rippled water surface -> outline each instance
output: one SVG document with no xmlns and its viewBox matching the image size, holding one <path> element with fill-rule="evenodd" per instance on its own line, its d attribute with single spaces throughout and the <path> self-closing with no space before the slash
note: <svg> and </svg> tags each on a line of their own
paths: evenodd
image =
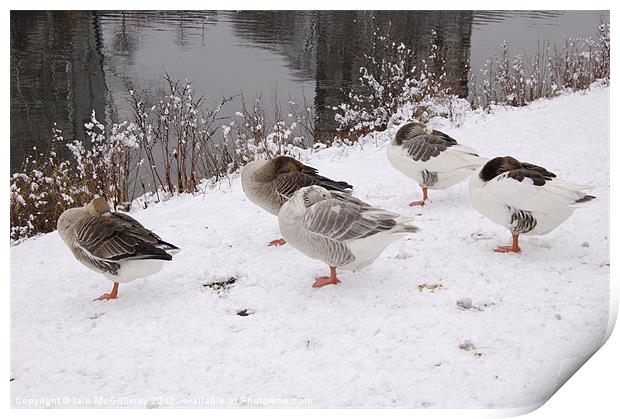
<svg viewBox="0 0 620 419">
<path fill-rule="evenodd" d="M 11 170 L 17 169 L 32 146 L 45 144 L 50 138 L 52 123 L 57 122 L 67 138 L 84 137 L 83 125 L 94 108 L 101 121 L 116 113 L 121 118 L 128 115 L 128 88 L 155 90 L 161 89 L 164 75 L 192 80 L 194 90 L 207 95 L 211 103 L 219 102 L 222 95 L 229 96 L 243 92 L 247 98 L 262 94 L 268 100 L 276 89 L 283 104 L 291 97 L 300 102 L 303 98 L 317 108 L 317 130 L 333 130 L 333 115 L 328 108 L 343 101 L 343 91 L 358 75 L 361 51 L 365 49 L 369 33 L 376 26 L 386 29 L 390 24 L 393 37 L 412 47 L 422 57 L 429 52 L 431 30 L 437 31 L 440 42 L 451 50 L 447 77 L 460 82 L 462 96 L 467 94 L 467 61 L 475 71 L 495 52 L 502 41 L 507 41 L 513 53 L 532 53 L 543 40 L 559 46 L 565 38 L 593 35 L 599 23 L 609 21 L 609 13 L 598 11 L 551 11 L 527 12 L 505 11 L 402 11 L 382 12 L 360 11 L 122 12 L 11 12 Z"/>
</svg>

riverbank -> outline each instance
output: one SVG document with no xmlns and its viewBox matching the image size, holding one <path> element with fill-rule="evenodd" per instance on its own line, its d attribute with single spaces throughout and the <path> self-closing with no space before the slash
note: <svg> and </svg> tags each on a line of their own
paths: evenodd
<svg viewBox="0 0 620 419">
<path fill-rule="evenodd" d="M 75 261 L 55 232 L 31 238 L 11 248 L 11 376 L 12 406 L 21 407 L 19 400 L 69 397 L 69 406 L 94 406 L 101 397 L 134 407 L 183 406 L 200 399 L 206 408 L 211 397 L 224 400 L 224 406 L 253 405 L 252 399 L 287 400 L 283 405 L 314 407 L 523 407 L 543 402 L 555 390 L 560 360 L 590 355 L 601 343 L 607 327 L 609 296 L 609 88 L 594 87 L 586 91 L 538 101 L 526 107 L 496 109 L 490 114 L 469 111 L 459 121 L 459 126 L 438 117 L 430 123 L 486 156 L 509 155 L 544 166 L 568 181 L 594 185 L 597 198 L 548 236 L 524 237 L 520 255 L 496 254 L 491 249 L 509 241 L 509 233 L 477 213 L 469 206 L 466 183 L 444 191 L 431 191 L 431 205 L 413 209 L 406 204 L 419 195 L 419 187 L 389 166 L 383 146 L 398 129 L 395 123 L 382 133 L 371 133 L 354 145 L 305 152 L 303 159 L 329 177 L 350 181 L 358 197 L 380 207 L 415 217 L 421 233 L 391 245 L 374 265 L 358 273 L 341 273 L 342 284 L 318 289 L 310 288 L 313 278 L 326 272 L 324 264 L 307 258 L 291 247 L 273 248 L 265 244 L 279 235 L 276 218 L 252 205 L 243 194 L 237 176 L 197 195 L 183 195 L 130 214 L 183 250 L 159 275 L 121 286 L 118 301 L 91 302 L 112 284 Z M 471 309 L 456 305 L 463 297 L 472 299 Z M 207 284 L 224 281 L 232 282 L 220 290 Z"/>
</svg>

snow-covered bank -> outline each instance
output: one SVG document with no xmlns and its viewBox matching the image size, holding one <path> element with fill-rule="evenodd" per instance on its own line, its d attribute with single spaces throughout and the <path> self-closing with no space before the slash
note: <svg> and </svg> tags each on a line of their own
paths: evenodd
<svg viewBox="0 0 620 419">
<path fill-rule="evenodd" d="M 374 265 L 358 273 L 341 273 L 341 285 L 312 289 L 313 277 L 326 274 L 328 268 L 289 247 L 266 247 L 267 241 L 280 237 L 276 218 L 251 204 L 242 193 L 238 177 L 203 195 L 178 197 L 131 215 L 184 250 L 156 276 L 121 286 L 118 301 L 92 302 L 92 298 L 110 290 L 111 283 L 76 262 L 55 232 L 28 240 L 11 249 L 11 385 L 13 406 L 47 398 L 66 397 L 71 406 L 96 405 L 103 398 L 128 405 L 195 406 L 240 406 L 244 399 L 290 399 L 277 405 L 323 407 L 522 407 L 542 401 L 554 391 L 560 360 L 588 354 L 600 345 L 607 325 L 609 298 L 609 88 L 595 88 L 590 91 L 537 102 L 525 108 L 498 110 L 494 115 L 470 114 L 458 129 L 441 120 L 433 125 L 486 156 L 509 155 L 544 166 L 566 181 L 596 185 L 592 193 L 598 198 L 549 235 L 521 239 L 522 254 L 494 254 L 493 246 L 508 243 L 510 234 L 469 207 L 466 182 L 446 191 L 431 191 L 431 205 L 413 209 L 406 204 L 420 195 L 419 187 L 389 166 L 383 145 L 396 131 L 395 125 L 359 146 L 325 150 L 312 154 L 307 161 L 325 175 L 354 184 L 356 196 L 380 207 L 414 216 L 422 232 L 390 246 Z M 224 291 L 203 285 L 232 277 L 237 281 Z M 470 297 L 474 307 L 465 310 L 455 302 Z M 309 399 L 297 405 L 291 400 Z"/>
</svg>

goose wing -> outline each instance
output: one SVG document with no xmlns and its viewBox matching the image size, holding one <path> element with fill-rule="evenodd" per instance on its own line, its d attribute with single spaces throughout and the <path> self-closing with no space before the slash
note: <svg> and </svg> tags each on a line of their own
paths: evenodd
<svg viewBox="0 0 620 419">
<path fill-rule="evenodd" d="M 436 172 L 446 172 L 468 166 L 481 164 L 482 160 L 472 148 L 458 144 L 452 137 L 438 131 L 433 131 L 433 134 L 429 134 L 419 135 L 402 143 L 403 153 L 410 159 L 416 162 L 424 164 L 424 169 Z"/>
<path fill-rule="evenodd" d="M 455 139 L 450 136 L 449 135 L 437 130 L 433 130 L 431 134 L 430 135 L 440 138 L 446 143 L 451 143 L 449 144 L 457 145 L 458 143 Z"/>
<path fill-rule="evenodd" d="M 532 171 L 534 171 L 545 177 L 554 178 L 556 178 L 556 175 L 543 167 L 535 165 L 530 163 L 524 162 L 520 162 L 522 167 L 527 170 Z"/>
<path fill-rule="evenodd" d="M 278 194 L 282 196 L 283 198 L 288 199 L 299 189 L 306 186 L 310 186 L 315 184 L 312 177 L 302 172 L 287 172 L 289 173 L 284 173 L 277 176 L 274 181 L 274 186 Z"/>
<path fill-rule="evenodd" d="M 449 147 L 456 144 L 447 140 L 440 136 L 431 134 L 425 134 L 423 135 L 419 135 L 411 139 L 404 141 L 402 146 L 404 151 L 408 157 L 415 161 L 427 162 L 432 158 L 438 156 Z"/>
<path fill-rule="evenodd" d="M 360 205 L 353 202 L 331 198 L 319 202 L 309 207 L 302 220 L 302 226 L 308 231 L 335 241 L 344 242 L 367 237 L 392 229 L 397 223 L 398 214 L 372 207 L 368 205 Z"/>
<path fill-rule="evenodd" d="M 373 208 L 371 205 L 357 198 L 347 191 L 346 192 L 336 191 L 330 191 L 330 195 L 335 199 L 342 201 L 349 202 L 358 206 L 365 208 Z"/>
<path fill-rule="evenodd" d="M 278 194 L 287 199 L 288 199 L 298 190 L 303 187 L 314 185 L 321 186 L 331 191 L 347 192 L 347 190 L 352 188 L 352 186 L 345 182 L 335 181 L 320 175 L 315 171 L 317 170 L 304 165 L 304 167 L 311 170 L 300 172 L 289 172 L 278 175 L 274 181 L 275 188 Z"/>
<path fill-rule="evenodd" d="M 91 257 L 101 261 L 116 262 L 128 259 L 155 259 L 170 260 L 173 258 L 162 248 L 175 249 L 176 247 L 161 240 L 159 236 L 144 227 L 136 220 L 126 214 L 116 213 L 106 213 L 106 214 L 87 217 L 79 221 L 76 227 L 76 245 Z"/>
<path fill-rule="evenodd" d="M 539 171 L 526 168 L 522 168 L 505 172 L 488 181 L 483 188 L 485 192 L 491 195 L 496 199 L 508 206 L 517 209 L 541 213 L 549 213 L 561 208 L 581 202 L 587 196 L 584 191 L 590 189 L 590 186 L 572 184 L 554 180 L 552 176 Z"/>
<path fill-rule="evenodd" d="M 323 176 L 318 173 L 318 170 L 312 167 L 304 165 L 302 169 L 302 173 L 312 178 L 315 183 L 312 184 L 321 186 L 329 190 L 345 191 L 346 190 L 353 189 L 353 186 L 344 181 L 335 181 L 329 178 Z"/>
</svg>

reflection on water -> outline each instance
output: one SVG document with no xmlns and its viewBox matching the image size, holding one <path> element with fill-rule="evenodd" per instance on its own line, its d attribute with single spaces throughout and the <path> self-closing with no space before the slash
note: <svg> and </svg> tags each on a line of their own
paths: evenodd
<svg viewBox="0 0 620 419">
<path fill-rule="evenodd" d="M 397 44 L 401 42 L 413 49 L 419 66 L 422 59 L 429 57 L 432 40 L 432 30 L 437 31 L 437 44 L 447 55 L 447 78 L 450 83 L 458 87 L 458 93 L 467 96 L 467 64 L 469 60 L 469 46 L 471 31 L 471 11 L 424 11 L 412 13 L 395 12 L 343 11 L 318 13 L 316 26 L 317 41 L 315 105 L 317 117 L 317 131 L 315 137 L 333 137 L 334 121 L 334 112 L 331 108 L 341 103 L 346 99 L 345 92 L 360 76 L 359 69 L 363 62 L 364 54 L 372 55 L 370 42 L 372 31 L 377 27 L 384 33 L 390 33 L 392 38 Z"/>
<path fill-rule="evenodd" d="M 100 51 L 101 39 L 100 27 L 90 12 L 57 13 L 53 12 L 11 12 L 11 55 L 10 59 L 11 95 L 11 169 L 18 167 L 27 151 L 33 146 L 49 140 L 53 121 L 57 122 L 69 135 L 83 131 L 82 126 L 89 116 L 91 108 L 102 115 L 105 108 L 107 92 L 103 67 L 104 58 Z"/>
<path fill-rule="evenodd" d="M 160 89 L 164 73 L 191 80 L 195 90 L 205 94 L 214 102 L 243 91 L 247 98 L 262 93 L 267 101 L 276 87 L 284 104 L 290 96 L 297 101 L 303 96 L 317 108 L 317 136 L 330 135 L 334 127 L 332 106 L 344 101 L 344 91 L 358 77 L 361 58 L 370 49 L 369 36 L 375 27 L 390 31 L 394 39 L 414 48 L 418 59 L 429 55 L 431 30 L 436 30 L 438 41 L 448 54 L 448 80 L 456 86 L 460 95 L 467 96 L 467 62 L 476 70 L 492 55 L 501 41 L 507 41 L 514 53 L 535 49 L 539 40 L 548 40 L 557 46 L 567 37 L 592 35 L 600 21 L 609 22 L 608 12 L 518 11 L 269 11 L 213 12 L 39 12 L 11 12 L 11 170 L 16 170 L 33 145 L 42 145 L 49 141 L 52 123 L 57 122 L 67 138 L 84 136 L 83 124 L 94 108 L 100 120 L 128 117 L 127 88 Z"/>
</svg>

